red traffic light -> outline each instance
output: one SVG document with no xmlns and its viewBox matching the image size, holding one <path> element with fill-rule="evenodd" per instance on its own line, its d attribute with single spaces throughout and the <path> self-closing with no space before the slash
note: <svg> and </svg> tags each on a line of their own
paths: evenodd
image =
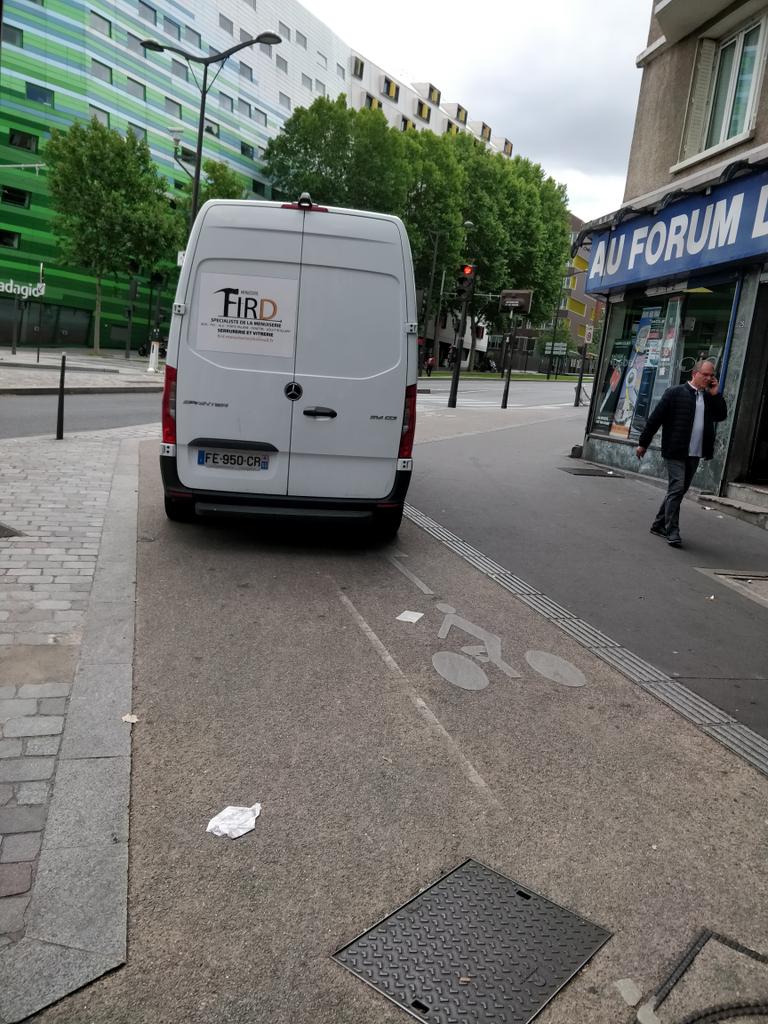
<svg viewBox="0 0 768 1024">
<path fill-rule="evenodd" d="M 475 268 L 474 265 L 467 264 L 462 266 L 461 270 L 461 274 L 467 277 L 473 276 Z"/>
</svg>

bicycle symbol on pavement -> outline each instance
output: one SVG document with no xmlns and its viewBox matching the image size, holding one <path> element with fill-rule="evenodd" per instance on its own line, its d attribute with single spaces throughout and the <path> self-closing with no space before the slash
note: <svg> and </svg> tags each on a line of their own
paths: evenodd
<svg viewBox="0 0 768 1024">
<path fill-rule="evenodd" d="M 511 679 L 519 679 L 523 676 L 502 658 L 501 638 L 458 614 L 453 606 L 437 602 L 436 607 L 445 615 L 438 633 L 439 639 L 445 639 L 454 627 L 483 642 L 479 644 L 463 646 L 460 653 L 452 651 L 439 651 L 432 656 L 433 666 L 441 677 L 451 684 L 466 690 L 475 691 L 485 689 L 491 683 L 481 664 L 492 664 Z M 526 662 L 536 673 L 553 682 L 570 687 L 585 686 L 586 680 L 582 672 L 571 663 L 549 652 L 529 649 L 525 655 Z"/>
</svg>

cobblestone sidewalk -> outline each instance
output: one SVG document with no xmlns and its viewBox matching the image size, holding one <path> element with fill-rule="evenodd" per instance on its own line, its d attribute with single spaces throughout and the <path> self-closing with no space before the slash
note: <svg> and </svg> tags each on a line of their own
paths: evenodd
<svg viewBox="0 0 768 1024">
<path fill-rule="evenodd" d="M 94 357 L 87 352 L 69 351 L 67 355 L 67 364 L 65 376 L 65 389 L 68 393 L 86 391 L 110 392 L 117 391 L 160 391 L 163 379 L 162 364 L 159 373 L 147 373 L 148 360 L 134 355 L 130 360 L 114 357 Z M 0 348 L 0 393 L 18 393 L 48 391 L 59 388 L 61 351 L 41 351 L 40 362 L 36 361 L 36 353 L 29 349 L 19 349 L 15 355 L 7 348 Z"/>
<path fill-rule="evenodd" d="M 129 727 L 120 721 L 119 709 L 130 710 L 133 591 L 126 586 L 125 563 L 135 544 L 135 507 L 130 518 L 130 494 L 136 495 L 135 458 L 139 439 L 159 436 L 158 424 L 70 435 L 62 442 L 38 437 L 0 441 L 0 1020 L 18 1020 L 35 1008 L 18 1001 L 9 1009 L 4 1003 L 4 966 L 19 975 L 19 959 L 30 946 L 30 930 L 64 949 L 68 941 L 52 937 L 50 923 L 62 909 L 52 856 L 43 890 L 37 884 L 51 826 L 59 852 L 77 845 L 65 836 L 72 823 L 64 819 L 81 811 L 71 802 L 73 777 L 116 769 L 115 750 L 86 750 L 93 742 L 110 744 L 110 728 L 114 730 L 121 755 L 129 754 Z M 107 701 L 108 726 L 89 739 L 94 726 L 93 709 Z M 109 697 L 114 679 L 120 680 L 120 705 Z M 80 794 L 98 802 L 102 793 Z M 46 1005 L 41 991 L 31 1001 Z M 57 788 L 57 777 L 63 772 L 67 780 Z M 120 799 L 127 806 L 127 781 Z"/>
</svg>

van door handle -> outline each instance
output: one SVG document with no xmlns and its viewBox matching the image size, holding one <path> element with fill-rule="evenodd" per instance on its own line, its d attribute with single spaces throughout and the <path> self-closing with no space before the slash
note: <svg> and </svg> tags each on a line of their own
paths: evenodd
<svg viewBox="0 0 768 1024">
<path fill-rule="evenodd" d="M 337 412 L 331 408 L 323 407 L 311 407 L 303 410 L 303 415 L 317 418 L 324 417 L 332 419 L 337 416 Z"/>
</svg>

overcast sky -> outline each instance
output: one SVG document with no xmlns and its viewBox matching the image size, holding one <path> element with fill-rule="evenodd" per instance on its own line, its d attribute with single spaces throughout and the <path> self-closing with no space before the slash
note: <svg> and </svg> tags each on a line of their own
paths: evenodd
<svg viewBox="0 0 768 1024">
<path fill-rule="evenodd" d="M 474 0 L 392 0 L 372 6 L 357 0 L 300 0 L 305 6 L 354 49 L 404 82 L 431 82 L 442 91 L 443 102 L 458 102 L 469 111 L 470 119 L 487 122 L 495 134 L 512 140 L 516 152 L 541 164 L 555 179 L 567 184 L 571 211 L 586 221 L 621 206 L 641 71 L 635 67 L 635 57 L 646 47 L 652 0 Z"/>
</svg>

